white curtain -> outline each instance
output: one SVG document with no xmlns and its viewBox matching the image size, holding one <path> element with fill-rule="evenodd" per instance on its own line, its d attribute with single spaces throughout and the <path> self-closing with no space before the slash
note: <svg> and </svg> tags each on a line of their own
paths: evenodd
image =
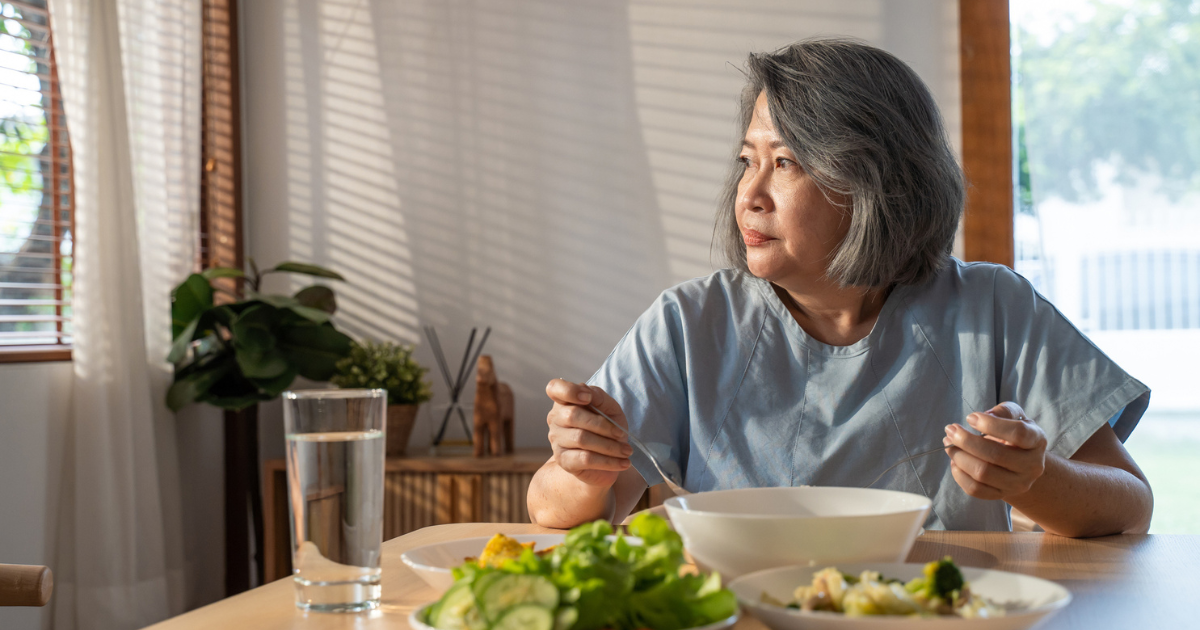
<svg viewBox="0 0 1200 630">
<path fill-rule="evenodd" d="M 165 360 L 170 340 L 169 296 L 172 286 L 184 278 L 193 265 L 199 212 L 201 10 L 199 0 L 50 0 L 51 22 L 75 169 L 74 356 L 73 408 L 66 435 L 53 565 L 57 577 L 51 622 L 58 629 L 139 628 L 183 611 L 185 590 L 174 419 L 163 403 L 171 372 Z"/>
</svg>

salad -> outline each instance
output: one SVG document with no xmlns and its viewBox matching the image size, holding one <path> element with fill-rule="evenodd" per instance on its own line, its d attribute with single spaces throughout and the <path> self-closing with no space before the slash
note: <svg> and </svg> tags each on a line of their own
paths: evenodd
<svg viewBox="0 0 1200 630">
<path fill-rule="evenodd" d="M 972 593 L 960 570 L 948 555 L 944 559 L 926 564 L 922 575 L 905 583 L 899 580 L 885 578 L 875 571 L 863 571 L 858 577 L 843 573 L 835 567 L 826 568 L 814 574 L 811 585 L 802 585 L 795 590 L 793 602 L 785 604 L 773 600 L 764 592 L 763 602 L 808 611 L 825 611 L 843 613 L 848 616 L 899 615 L 930 617 L 945 615 L 968 618 L 1003 617 L 1005 610 Z"/>
<path fill-rule="evenodd" d="M 453 570 L 455 584 L 436 602 L 427 608 L 421 621 L 440 630 L 638 630 L 681 630 L 717 622 L 736 614 L 737 604 L 734 594 L 723 587 L 718 573 L 707 576 L 680 571 L 684 563 L 682 540 L 661 516 L 645 513 L 634 518 L 628 532 L 643 541 L 638 546 L 619 534 L 610 539 L 614 529 L 604 519 L 570 529 L 563 543 L 538 554 L 525 545 L 518 549 L 501 539 L 492 539 L 493 552 L 477 560 L 471 559 Z"/>
</svg>

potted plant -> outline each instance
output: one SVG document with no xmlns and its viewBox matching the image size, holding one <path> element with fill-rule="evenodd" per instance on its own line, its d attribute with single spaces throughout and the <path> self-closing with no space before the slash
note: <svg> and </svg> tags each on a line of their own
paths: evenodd
<svg viewBox="0 0 1200 630">
<path fill-rule="evenodd" d="M 232 411 L 273 399 L 289 387 L 297 376 L 324 382 L 334 374 L 336 362 L 350 353 L 351 338 L 337 330 L 330 320 L 337 308 L 334 290 L 318 283 L 307 287 L 290 296 L 259 293 L 264 274 L 283 272 L 297 273 L 342 281 L 340 274 L 314 265 L 286 262 L 260 273 L 251 258 L 251 274 L 232 268 L 213 268 L 189 276 L 172 294 L 172 330 L 174 341 L 168 360 L 175 366 L 174 381 L 167 394 L 167 405 L 175 411 L 194 401 L 208 403 Z M 217 278 L 244 278 L 248 286 L 244 300 L 230 294 L 226 303 L 217 304 L 213 297 L 220 291 L 211 284 Z"/>
<path fill-rule="evenodd" d="M 338 361 L 331 382 L 338 387 L 353 388 L 375 388 L 387 390 L 388 400 L 386 439 L 386 453 L 388 457 L 403 457 L 406 449 L 420 404 L 429 400 L 432 396 L 431 385 L 423 377 L 429 371 L 414 360 L 412 346 L 388 342 L 363 341 L 353 343 L 348 356 Z"/>
</svg>

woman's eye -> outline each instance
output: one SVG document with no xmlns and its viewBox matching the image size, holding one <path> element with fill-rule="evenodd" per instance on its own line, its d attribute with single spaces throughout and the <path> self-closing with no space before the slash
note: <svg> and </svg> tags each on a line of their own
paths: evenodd
<svg viewBox="0 0 1200 630">
<path fill-rule="evenodd" d="M 746 168 L 750 168 L 750 159 L 745 156 L 740 156 L 737 158 L 737 162 Z"/>
<path fill-rule="evenodd" d="M 786 158 L 776 158 L 776 168 L 785 169 L 791 167 L 796 166 L 795 162 Z"/>
</svg>

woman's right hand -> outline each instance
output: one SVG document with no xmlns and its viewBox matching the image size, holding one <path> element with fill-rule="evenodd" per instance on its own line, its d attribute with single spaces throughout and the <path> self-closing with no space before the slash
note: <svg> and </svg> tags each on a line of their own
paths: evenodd
<svg viewBox="0 0 1200 630">
<path fill-rule="evenodd" d="M 593 486 L 607 488 L 615 483 L 620 473 L 631 466 L 629 458 L 633 450 L 624 434 L 587 406 L 594 405 L 623 427 L 627 427 L 627 421 L 619 404 L 600 388 L 571 382 L 561 379 L 554 379 L 547 384 L 546 392 L 555 404 L 547 416 L 549 431 L 548 436 L 558 466 L 584 483 Z"/>
</svg>

